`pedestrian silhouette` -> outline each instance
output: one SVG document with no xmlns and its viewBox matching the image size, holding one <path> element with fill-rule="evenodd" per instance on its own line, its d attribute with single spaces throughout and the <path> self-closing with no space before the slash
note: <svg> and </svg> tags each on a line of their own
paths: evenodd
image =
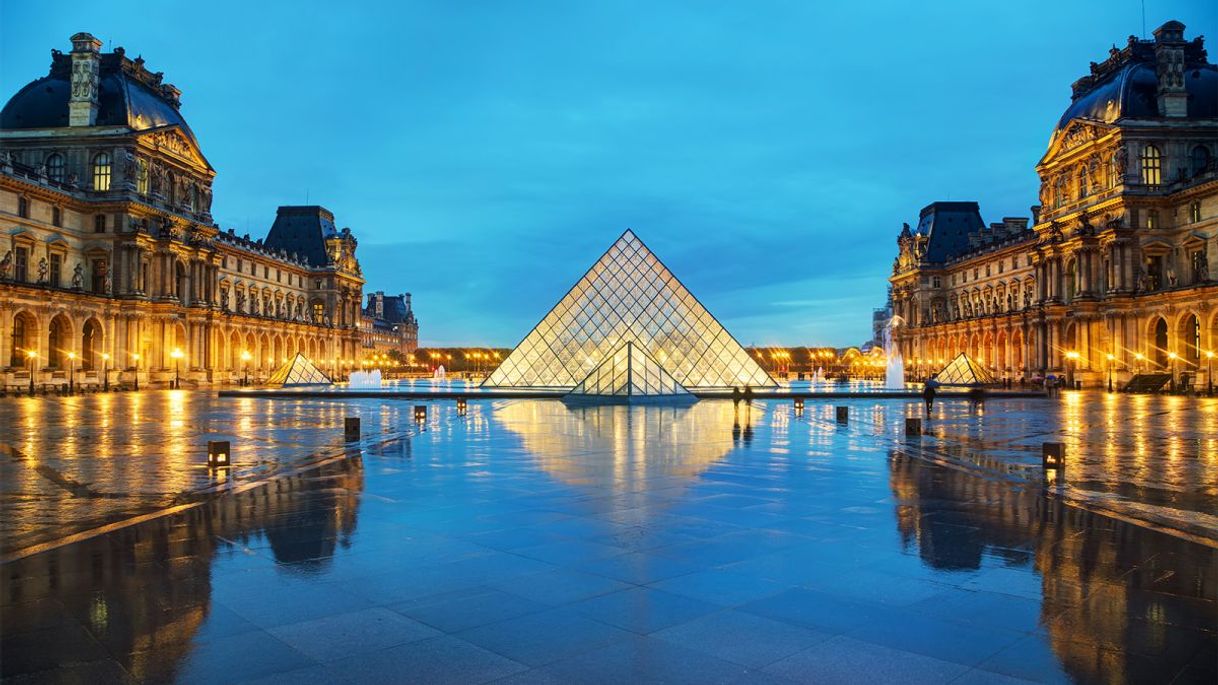
<svg viewBox="0 0 1218 685">
<path fill-rule="evenodd" d="M 936 392 L 936 382 L 932 379 L 927 379 L 924 385 L 923 393 L 922 393 L 925 404 L 926 416 L 930 417 Z"/>
</svg>

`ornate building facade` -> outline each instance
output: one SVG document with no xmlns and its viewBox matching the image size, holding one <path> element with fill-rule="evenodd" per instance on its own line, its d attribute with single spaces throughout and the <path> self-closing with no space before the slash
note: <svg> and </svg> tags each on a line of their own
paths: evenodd
<svg viewBox="0 0 1218 685">
<path fill-rule="evenodd" d="M 907 368 L 930 374 L 957 353 L 966 352 L 1009 379 L 1056 373 L 1090 384 L 1102 384 L 1110 374 L 1118 383 L 1139 372 L 1170 372 L 1206 384 L 1218 345 L 1218 106 L 1218 67 L 1208 61 L 1201 37 L 1185 41 L 1183 25 L 1172 20 L 1155 31 L 1153 40 L 1130 39 L 1074 84 L 1072 102 L 1056 125 L 1044 156 L 1036 166 L 1042 187 L 1032 220 L 1011 218 L 986 226 L 975 203 L 937 202 L 923 209 L 917 228 L 903 228 L 892 275 L 894 314 L 904 322 L 897 335 Z"/>
<path fill-rule="evenodd" d="M 394 296 L 386 296 L 383 291 L 368 294 L 367 305 L 362 311 L 361 324 L 361 335 L 363 351 L 368 354 L 395 351 L 405 358 L 418 348 L 418 322 L 412 310 L 412 297 L 410 292 Z"/>
<path fill-rule="evenodd" d="M 255 240 L 219 228 L 211 219 L 213 169 L 179 110 L 180 91 L 120 49 L 101 54 L 101 41 L 79 32 L 68 55 L 53 50 L 50 72 L 15 94 L 0 113 L 0 373 L 6 385 L 59 384 L 69 375 L 81 383 L 166 382 L 175 377 L 194 382 L 230 382 L 247 372 L 258 378 L 298 350 L 333 372 L 353 362 L 360 348 L 359 327 L 363 280 L 355 254 L 357 242 L 348 229 L 337 230 L 332 213 L 320 207 L 281 207 L 267 238 Z"/>
</svg>

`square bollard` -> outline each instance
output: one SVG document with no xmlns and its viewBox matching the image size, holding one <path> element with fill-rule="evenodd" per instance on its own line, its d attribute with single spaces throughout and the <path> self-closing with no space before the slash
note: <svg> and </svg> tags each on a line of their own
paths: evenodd
<svg viewBox="0 0 1218 685">
<path fill-rule="evenodd" d="M 844 424 L 848 423 L 849 417 L 849 411 L 847 406 L 836 406 L 836 421 L 840 424 Z"/>
<path fill-rule="evenodd" d="M 413 412 L 413 416 L 416 422 L 425 422 L 427 419 L 427 405 L 414 405 Z"/>
<path fill-rule="evenodd" d="M 463 397 L 459 397 L 456 401 L 456 406 L 458 415 L 465 415 L 467 411 L 467 399 Z"/>
<path fill-rule="evenodd" d="M 207 446 L 207 464 L 209 468 L 228 468 L 231 464 L 231 445 L 230 441 L 208 441 Z"/>
<path fill-rule="evenodd" d="M 1064 471 L 1066 452 L 1064 443 L 1056 442 L 1045 442 L 1042 446 L 1042 468 L 1047 471 L 1051 470 Z"/>
<path fill-rule="evenodd" d="M 344 423 L 344 434 L 346 442 L 356 442 L 360 440 L 360 418 L 356 417 L 346 417 Z"/>
<path fill-rule="evenodd" d="M 905 435 L 908 437 L 915 437 L 923 435 L 922 424 L 922 420 L 919 418 L 905 418 Z"/>
</svg>

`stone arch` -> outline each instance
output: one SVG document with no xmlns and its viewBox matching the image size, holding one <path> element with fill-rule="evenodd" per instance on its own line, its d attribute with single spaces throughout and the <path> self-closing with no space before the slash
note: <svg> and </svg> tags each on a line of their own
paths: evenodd
<svg viewBox="0 0 1218 685">
<path fill-rule="evenodd" d="M 58 369 L 67 367 L 67 354 L 74 351 L 72 347 L 73 336 L 73 326 L 70 318 L 65 312 L 61 312 L 52 317 L 47 329 L 47 353 L 46 366 Z"/>
<path fill-rule="evenodd" d="M 256 366 L 259 368 L 266 368 L 270 364 L 270 360 L 273 355 L 273 350 L 270 337 L 267 333 L 263 333 L 260 337 L 258 343 L 257 362 Z"/>
<path fill-rule="evenodd" d="M 1167 367 L 1169 350 L 1169 328 L 1166 319 L 1157 315 L 1150 318 L 1147 327 L 1147 358 L 1155 367 L 1161 369 Z"/>
<path fill-rule="evenodd" d="M 27 352 L 32 351 L 37 352 L 39 336 L 39 328 L 37 316 L 26 310 L 16 311 L 13 317 L 9 361 L 9 365 L 16 368 L 20 368 L 29 364 Z"/>
<path fill-rule="evenodd" d="M 1201 360 L 1203 339 L 1200 319 L 1195 312 L 1185 312 L 1179 319 L 1176 329 L 1177 349 L 1179 357 L 1195 370 Z"/>
<path fill-rule="evenodd" d="M 1006 370 L 1009 368 L 1007 351 L 1008 337 L 1005 330 L 998 333 L 995 345 L 994 368 L 998 370 Z"/>
<path fill-rule="evenodd" d="M 81 368 L 86 371 L 90 371 L 101 366 L 100 361 L 105 348 L 104 329 L 102 325 L 94 315 L 87 319 L 82 327 L 80 348 Z"/>
</svg>

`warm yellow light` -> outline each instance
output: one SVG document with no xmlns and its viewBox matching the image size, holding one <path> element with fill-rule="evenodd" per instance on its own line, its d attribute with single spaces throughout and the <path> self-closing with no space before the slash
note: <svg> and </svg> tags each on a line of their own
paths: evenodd
<svg viewBox="0 0 1218 685">
<path fill-rule="evenodd" d="M 101 355 L 102 359 L 107 361 L 110 359 L 110 355 L 107 353 L 102 353 Z"/>
<path fill-rule="evenodd" d="M 178 348 L 174 348 L 171 353 L 171 357 L 175 359 L 179 359 L 184 357 L 184 353 Z"/>
<path fill-rule="evenodd" d="M 241 353 L 241 359 L 244 361 L 248 361 L 252 359 L 251 353 L 247 350 L 243 350 Z"/>
<path fill-rule="evenodd" d="M 1176 360 L 1178 357 L 1177 353 L 1171 351 L 1168 355 L 1169 359 Z"/>
<path fill-rule="evenodd" d="M 1213 359 L 1215 356 L 1215 352 L 1211 351 L 1207 351 L 1206 350 L 1205 355 L 1208 359 Z"/>
<path fill-rule="evenodd" d="M 1074 351 L 1068 351 L 1065 356 L 1071 360 L 1077 360 L 1080 356 L 1078 352 Z"/>
<path fill-rule="evenodd" d="M 1113 361 L 1116 357 L 1112 354 L 1110 353 L 1106 355 L 1106 359 L 1109 361 Z"/>
<path fill-rule="evenodd" d="M 132 353 L 131 355 L 134 360 L 138 361 L 140 358 L 140 354 L 136 353 Z"/>
<path fill-rule="evenodd" d="M 77 355 L 73 352 L 68 352 L 67 357 L 71 360 L 75 360 Z"/>
<path fill-rule="evenodd" d="M 37 353 L 33 350 L 27 350 L 26 354 L 27 358 L 31 358 L 32 359 L 38 357 Z"/>
</svg>

